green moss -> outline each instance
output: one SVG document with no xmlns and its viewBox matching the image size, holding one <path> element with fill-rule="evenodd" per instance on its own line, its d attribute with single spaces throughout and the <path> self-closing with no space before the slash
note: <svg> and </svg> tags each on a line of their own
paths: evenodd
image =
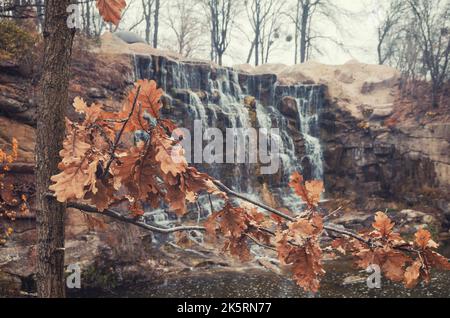
<svg viewBox="0 0 450 318">
<path fill-rule="evenodd" d="M 94 263 L 94 264 L 88 267 L 82 271 L 82 282 L 84 286 L 91 288 L 106 290 L 113 290 L 119 286 L 119 279 L 118 275 L 114 269 L 114 268 L 109 266 L 105 266 L 106 264 L 99 265 Z"/>
<path fill-rule="evenodd" d="M 8 20 L 2 20 L 0 23 L 0 61 L 9 60 L 20 61 L 25 55 L 30 53 L 31 49 L 35 42 L 34 37 L 19 27 L 15 22 Z"/>
</svg>

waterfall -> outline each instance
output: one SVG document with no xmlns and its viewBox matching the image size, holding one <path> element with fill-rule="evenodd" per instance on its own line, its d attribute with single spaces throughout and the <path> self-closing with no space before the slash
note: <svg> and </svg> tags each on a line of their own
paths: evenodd
<svg viewBox="0 0 450 318">
<path fill-rule="evenodd" d="M 297 105 L 299 120 L 299 128 L 305 141 L 306 151 L 304 158 L 308 158 L 312 168 L 311 178 L 318 180 L 323 180 L 323 153 L 321 144 L 318 136 L 319 126 L 319 110 L 315 101 L 317 92 L 315 89 L 311 89 L 308 98 L 297 98 Z"/>
<path fill-rule="evenodd" d="M 320 132 L 319 128 L 321 105 L 323 101 L 323 85 L 279 85 L 275 75 L 252 75 L 241 73 L 229 68 L 214 68 L 208 63 L 183 63 L 163 57 L 140 55 L 134 55 L 135 74 L 137 78 L 155 80 L 169 95 L 173 107 L 164 115 L 177 122 L 179 127 L 191 128 L 194 120 L 202 120 L 204 128 L 219 128 L 225 134 L 226 128 L 279 128 L 281 140 L 280 149 L 281 169 L 278 174 L 260 179 L 254 164 L 194 164 L 199 170 L 221 180 L 235 190 L 256 198 L 260 195 L 262 182 L 267 182 L 272 194 L 276 197 L 280 204 L 293 210 L 301 207 L 301 203 L 297 197 L 292 196 L 287 184 L 290 176 L 295 171 L 311 170 L 305 175 L 315 179 L 323 179 L 323 153 L 320 141 Z M 296 101 L 296 117 L 287 117 L 280 108 L 282 98 L 288 96 Z M 210 199 L 200 198 L 201 210 L 210 213 Z M 256 98 L 254 108 L 244 105 L 244 100 L 248 96 Z M 171 221 L 158 215 L 151 216 L 159 222 Z M 304 150 L 299 144 L 298 136 L 294 138 L 292 128 L 301 137 Z M 215 209 L 220 208 L 220 203 L 212 202 Z"/>
</svg>

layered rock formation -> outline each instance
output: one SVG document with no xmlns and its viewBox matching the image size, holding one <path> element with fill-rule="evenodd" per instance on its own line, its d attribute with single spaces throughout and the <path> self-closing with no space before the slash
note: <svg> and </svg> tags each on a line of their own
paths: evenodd
<svg viewBox="0 0 450 318">
<path fill-rule="evenodd" d="M 311 63 L 295 66 L 265 65 L 258 68 L 242 65 L 235 68 L 222 68 L 208 62 L 185 60 L 173 53 L 155 50 L 141 43 L 128 44 L 106 33 L 100 46 L 92 48 L 89 52 L 75 52 L 71 96 L 81 96 L 89 102 L 97 101 L 111 109 L 117 109 L 127 90 L 137 78 L 155 79 L 165 90 L 163 114 L 175 120 L 183 127 L 192 127 L 194 119 L 203 119 L 207 126 L 223 129 L 233 127 L 280 128 L 283 147 L 282 168 L 276 175 L 258 177 L 260 165 L 201 165 L 200 169 L 222 180 L 236 189 L 259 197 L 271 205 L 295 207 L 295 202 L 290 201 L 287 186 L 289 173 L 300 169 L 309 178 L 324 178 L 328 198 L 346 198 L 368 210 L 385 208 L 383 201 L 395 201 L 412 206 L 427 206 L 439 209 L 438 220 L 449 216 L 449 147 L 450 131 L 448 122 L 432 122 L 422 126 L 410 122 L 399 122 L 394 126 L 385 124 L 397 107 L 399 73 L 390 68 L 351 62 L 345 65 L 333 66 Z M 67 262 L 84 262 L 89 265 L 99 258 L 113 259 L 119 255 L 127 255 L 129 262 L 145 259 L 139 240 L 140 233 L 133 228 L 119 226 L 101 219 L 99 223 L 72 211 L 67 221 Z M 0 70 L 0 148 L 10 143 L 12 137 L 17 138 L 20 146 L 19 159 L 22 163 L 34 163 L 34 129 L 37 100 L 36 79 L 23 77 L 13 65 L 1 65 Z M 24 263 L 23 259 L 33 259 L 35 236 L 33 215 L 26 215 L 14 225 L 18 233 L 6 247 L 1 247 L 0 266 L 9 276 L 9 281 L 13 286 L 25 284 L 34 271 L 34 263 Z M 77 115 L 69 108 L 68 116 L 75 120 Z M 32 176 L 23 176 L 32 185 Z M 372 198 L 377 198 L 376 205 L 370 205 Z M 128 256 L 127 249 L 133 252 Z"/>
</svg>

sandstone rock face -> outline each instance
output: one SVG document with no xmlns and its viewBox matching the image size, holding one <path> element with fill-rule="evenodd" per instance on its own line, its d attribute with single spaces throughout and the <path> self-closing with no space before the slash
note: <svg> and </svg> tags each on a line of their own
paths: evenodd
<svg viewBox="0 0 450 318">
<path fill-rule="evenodd" d="M 385 66 L 363 64 L 356 61 L 342 65 L 325 65 L 311 61 L 302 64 L 291 66 L 280 64 L 272 64 L 262 65 L 255 68 L 247 65 L 237 67 L 251 74 L 276 74 L 280 83 L 285 85 L 303 83 L 313 83 L 327 85 L 330 101 L 334 103 L 340 108 L 348 112 L 357 119 L 363 119 L 364 116 L 361 110 L 361 105 L 365 105 L 375 111 L 380 108 L 383 109 L 389 104 L 393 103 L 397 92 L 400 75 L 398 71 L 392 68 Z"/>
<path fill-rule="evenodd" d="M 0 148 L 5 148 L 10 146 L 13 138 L 17 138 L 19 145 L 18 161 L 25 163 L 34 163 L 35 133 L 35 129 L 28 125 L 15 120 L 4 117 L 0 117 Z"/>
<path fill-rule="evenodd" d="M 89 102 L 99 101 L 109 109 L 117 109 L 126 91 L 136 78 L 156 79 L 165 91 L 162 114 L 175 120 L 183 127 L 190 127 L 200 111 L 210 127 L 225 128 L 242 120 L 242 111 L 247 108 L 249 119 L 256 128 L 263 113 L 274 128 L 282 127 L 293 144 L 292 157 L 303 158 L 306 150 L 305 140 L 299 128 L 298 97 L 312 96 L 320 101 L 319 133 L 324 153 L 324 179 L 329 196 L 344 197 L 366 206 L 372 197 L 387 198 L 412 205 L 423 203 L 439 208 L 450 220 L 449 203 L 450 158 L 449 153 L 450 125 L 446 123 L 434 123 L 420 127 L 400 122 L 395 128 L 384 127 L 381 122 L 393 113 L 398 73 L 391 68 L 361 64 L 354 62 L 339 66 L 322 65 L 311 62 L 299 66 L 267 65 L 255 69 L 248 65 L 240 66 L 238 72 L 203 61 L 186 60 L 174 54 L 153 49 L 141 43 L 129 44 L 107 33 L 101 46 L 92 51 L 87 59 L 74 57 L 75 78 L 71 84 L 71 98 L 79 95 Z M 66 264 L 79 263 L 87 269 L 98 260 L 122 259 L 131 261 L 148 257 L 137 229 L 129 226 L 116 224 L 105 219 L 94 219 L 70 209 L 66 222 L 67 244 Z M 15 75 L 0 74 L 0 148 L 10 144 L 12 137 L 18 138 L 20 147 L 19 160 L 28 163 L 34 162 L 36 98 L 23 79 L 18 80 Z M 18 285 L 17 274 L 23 281 L 35 273 L 35 225 L 31 215 L 15 224 L 18 231 L 12 242 L 0 250 L 0 271 L 10 274 L 0 277 L 0 290 L 7 285 L 13 292 Z M 231 164 L 217 168 L 206 165 L 202 169 L 212 175 L 219 174 L 225 183 L 238 187 L 243 192 L 253 190 L 263 196 L 264 201 L 273 205 L 277 204 L 272 187 L 288 184 L 281 174 L 258 178 L 260 166 L 250 170 Z M 341 218 L 339 222 L 356 228 L 371 225 L 373 215 L 366 211 Z M 438 218 L 422 212 L 401 211 L 398 217 L 422 224 L 434 224 Z M 225 103 L 227 98 L 238 100 L 242 96 L 247 96 L 247 106 L 232 102 Z M 302 161 L 304 172 L 308 176 L 308 161 Z M 74 120 L 79 116 L 69 109 L 68 115 Z M 140 269 L 128 266 L 126 272 Z M 211 94 L 211 84 L 216 89 Z"/>
<path fill-rule="evenodd" d="M 349 113 L 336 108 L 332 109 L 323 115 L 322 126 L 322 139 L 325 143 L 325 180 L 331 191 L 344 193 L 353 192 L 355 197 L 367 197 L 373 195 L 396 199 L 411 204 L 416 204 L 425 200 L 427 193 L 434 191 L 437 196 L 443 198 L 448 197 L 450 175 L 449 170 L 449 142 L 448 123 L 431 124 L 420 127 L 399 124 L 395 129 L 386 128 L 369 122 L 369 129 L 361 129 L 359 121 Z M 437 201 L 428 196 L 433 206 L 437 206 Z"/>
</svg>

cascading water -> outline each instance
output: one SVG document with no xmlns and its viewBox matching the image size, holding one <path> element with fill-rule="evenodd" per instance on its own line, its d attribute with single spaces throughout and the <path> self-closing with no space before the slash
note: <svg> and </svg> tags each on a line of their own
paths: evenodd
<svg viewBox="0 0 450 318">
<path fill-rule="evenodd" d="M 311 165 L 311 177 L 316 180 L 323 180 L 323 153 L 321 144 L 318 136 L 319 132 L 319 110 L 315 101 L 317 92 L 315 89 L 311 89 L 309 98 L 297 98 L 297 104 L 299 119 L 300 130 L 305 141 L 306 153 L 304 158 L 308 159 Z"/>
<path fill-rule="evenodd" d="M 278 84 L 275 75 L 254 75 L 242 74 L 230 68 L 215 68 L 207 63 L 182 63 L 162 57 L 135 55 L 136 77 L 140 79 L 154 79 L 170 95 L 171 111 L 165 114 L 178 123 L 180 127 L 190 128 L 195 120 L 202 120 L 202 128 L 218 128 L 225 134 L 226 128 L 279 128 L 281 140 L 280 149 L 281 171 L 276 175 L 264 179 L 271 191 L 279 199 L 279 204 L 292 209 L 298 208 L 298 199 L 290 196 L 287 184 L 290 176 L 294 171 L 305 171 L 308 165 L 310 179 L 323 179 L 323 155 L 320 140 L 319 122 L 321 106 L 323 99 L 323 87 L 319 85 L 301 85 L 283 86 Z M 257 174 L 257 169 L 252 164 L 196 164 L 200 170 L 224 182 L 234 189 L 252 196 L 260 195 L 261 180 Z M 282 97 L 291 96 L 296 102 L 296 118 L 286 118 L 280 107 Z M 296 130 L 303 140 L 304 150 L 299 148 L 298 138 L 293 138 L 292 129 L 296 125 Z M 249 96 L 256 98 L 254 106 L 244 106 L 244 99 Z M 202 211 L 211 211 L 209 200 L 201 199 Z M 252 117 L 253 112 L 256 118 Z"/>
</svg>

